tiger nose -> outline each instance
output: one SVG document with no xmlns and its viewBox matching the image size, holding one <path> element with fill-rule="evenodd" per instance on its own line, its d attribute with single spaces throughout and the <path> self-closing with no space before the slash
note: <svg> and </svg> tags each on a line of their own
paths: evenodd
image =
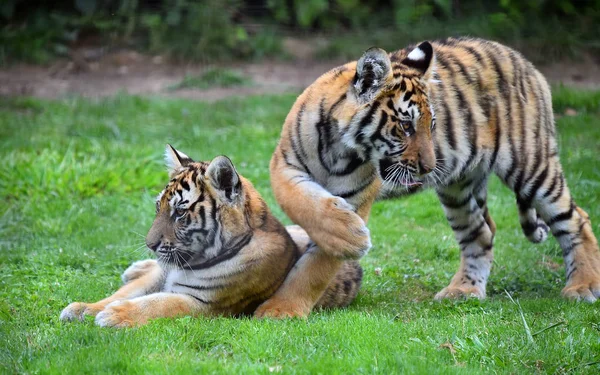
<svg viewBox="0 0 600 375">
<path fill-rule="evenodd" d="M 420 174 L 427 174 L 431 172 L 433 168 L 430 165 L 422 163 L 420 160 L 418 164 Z"/>
<path fill-rule="evenodd" d="M 147 241 L 146 242 L 147 247 L 154 251 L 156 251 L 158 248 L 161 242 L 162 241 L 158 241 L 154 243 L 151 243 Z"/>
</svg>

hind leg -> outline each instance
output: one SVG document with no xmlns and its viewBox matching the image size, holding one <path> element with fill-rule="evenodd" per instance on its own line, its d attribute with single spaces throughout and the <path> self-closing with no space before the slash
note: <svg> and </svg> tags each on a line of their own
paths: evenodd
<svg viewBox="0 0 600 375">
<path fill-rule="evenodd" d="M 465 186 L 465 182 L 460 182 L 450 186 L 437 189 L 437 193 L 443 206 L 447 218 L 454 232 L 461 250 L 461 261 L 459 269 L 451 280 L 450 284 L 436 295 L 434 299 L 469 297 L 486 298 L 486 286 L 493 259 L 493 242 L 495 231 L 495 225 L 487 209 L 486 199 L 487 183 L 487 175 L 476 181 L 472 181 Z"/>
<path fill-rule="evenodd" d="M 547 225 L 561 246 L 566 270 L 566 286 L 561 293 L 568 298 L 593 302 L 600 296 L 600 252 L 587 213 L 575 205 L 563 175 L 561 166 L 556 151 L 545 162 L 528 172 L 519 169 L 515 174 L 516 178 L 507 183 L 517 195 L 517 200 L 519 211 L 531 214 L 531 225 L 535 222 L 539 225 L 541 219 L 543 226 Z M 536 210 L 539 217 L 534 222 Z M 527 235 L 527 226 L 523 226 L 524 231 Z"/>
<path fill-rule="evenodd" d="M 536 194 L 534 202 L 539 214 L 548 225 L 562 248 L 566 274 L 566 285 L 562 292 L 563 296 L 570 299 L 582 300 L 593 302 L 600 297 L 600 253 L 597 241 L 593 233 L 590 220 L 586 212 L 577 206 L 573 200 L 561 172 L 543 193 Z"/>
</svg>

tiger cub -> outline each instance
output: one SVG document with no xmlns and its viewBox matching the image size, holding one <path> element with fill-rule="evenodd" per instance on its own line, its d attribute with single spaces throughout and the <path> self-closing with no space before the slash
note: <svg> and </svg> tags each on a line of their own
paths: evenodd
<svg viewBox="0 0 600 375">
<path fill-rule="evenodd" d="M 301 258 L 296 272 L 286 280 L 286 284 L 258 313 L 273 317 L 282 313 L 305 316 L 345 259 L 362 257 L 372 245 L 366 223 L 375 198 L 406 194 L 429 187 L 434 187 L 461 250 L 460 267 L 448 286 L 435 295 L 437 299 L 470 296 L 484 298 L 493 257 L 492 252 L 496 228 L 486 205 L 488 178 L 494 172 L 515 194 L 523 233 L 533 242 L 543 241 L 550 230 L 562 247 L 566 270 L 565 297 L 593 302 L 600 297 L 600 252 L 588 216 L 574 201 L 567 186 L 559 159 L 550 88 L 541 73 L 518 52 L 495 42 L 470 38 L 451 38 L 408 47 L 390 54 L 378 48 L 369 49 L 359 60 L 336 68 L 320 77 L 299 96 L 285 120 L 280 141 L 272 157 L 270 168 L 272 185 L 276 199 L 288 216 L 303 228 L 318 246 L 318 250 Z"/>
<path fill-rule="evenodd" d="M 231 316 L 251 313 L 278 289 L 300 256 L 313 251 L 314 246 L 304 231 L 296 226 L 285 227 L 272 215 L 264 201 L 249 181 L 239 175 L 228 157 L 220 156 L 210 162 L 196 162 L 168 145 L 165 154 L 171 180 L 156 200 L 156 217 L 146 238 L 146 244 L 157 256 L 157 260 L 146 260 L 135 262 L 122 275 L 123 285 L 114 295 L 95 303 L 72 303 L 63 310 L 60 316 L 61 320 L 83 320 L 85 315 L 93 315 L 98 326 L 121 327 L 141 325 L 154 318 L 192 315 Z M 316 305 L 323 307 L 340 307 L 348 305 L 356 296 L 362 280 L 362 270 L 356 261 L 346 261 Z"/>
</svg>

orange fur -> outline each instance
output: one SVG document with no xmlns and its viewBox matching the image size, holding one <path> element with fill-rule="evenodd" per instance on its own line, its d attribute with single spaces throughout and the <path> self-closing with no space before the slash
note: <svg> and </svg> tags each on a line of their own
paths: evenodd
<svg viewBox="0 0 600 375">
<path fill-rule="evenodd" d="M 388 54 L 375 48 L 366 51 L 360 59 L 331 70 L 319 78 L 300 95 L 287 116 L 270 165 L 272 187 L 277 201 L 291 220 L 304 228 L 317 247 L 303 256 L 271 301 L 263 305 L 261 314 L 306 315 L 339 267 L 335 259 L 358 259 L 372 246 L 366 223 L 372 204 L 376 199 L 410 194 L 428 187 L 434 187 L 461 248 L 461 265 L 449 285 L 436 295 L 436 299 L 474 295 L 483 299 L 493 258 L 493 244 L 496 226 L 487 207 L 487 184 L 490 173 L 495 173 L 516 195 L 522 229 L 529 240 L 536 243 L 545 240 L 550 230 L 558 238 L 565 258 L 567 283 L 562 295 L 592 302 L 600 297 L 600 252 L 586 214 L 573 202 L 559 162 L 550 88 L 540 72 L 518 52 L 494 42 L 470 38 L 450 38 L 430 43 L 426 42 Z M 281 313 L 284 304 L 295 307 Z"/>
<path fill-rule="evenodd" d="M 296 226 L 285 228 L 271 213 L 263 200 L 249 181 L 238 175 L 230 161 L 224 157 L 219 157 L 209 163 L 197 163 L 169 147 L 170 183 L 157 199 L 157 215 L 145 242 L 158 254 L 158 260 L 147 260 L 136 262 L 125 271 L 122 277 L 124 284 L 118 291 L 109 297 L 94 303 L 75 302 L 66 307 L 61 314 L 62 321 L 81 320 L 87 315 L 94 316 L 98 325 L 113 327 L 125 327 L 141 325 L 154 318 L 204 314 L 230 316 L 252 313 L 258 305 L 274 294 L 300 255 L 312 245 L 305 231 Z M 342 267 L 326 279 L 323 288 L 329 287 L 329 294 L 318 304 L 323 307 L 339 307 L 348 305 L 357 294 L 362 274 L 357 262 L 343 262 L 335 259 Z M 295 310 L 294 316 L 302 315 L 298 306 L 283 306 Z"/>
</svg>

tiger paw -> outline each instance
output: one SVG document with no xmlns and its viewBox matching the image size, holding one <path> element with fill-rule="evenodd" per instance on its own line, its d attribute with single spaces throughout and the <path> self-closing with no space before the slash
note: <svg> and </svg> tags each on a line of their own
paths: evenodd
<svg viewBox="0 0 600 375">
<path fill-rule="evenodd" d="M 439 301 L 443 299 L 462 299 L 471 298 L 484 299 L 486 296 L 485 289 L 478 286 L 474 286 L 470 284 L 461 284 L 463 285 L 453 286 L 451 285 L 445 288 L 438 292 L 434 298 L 434 300 Z"/>
<path fill-rule="evenodd" d="M 310 313 L 310 309 L 306 303 L 300 303 L 285 299 L 271 298 L 258 307 L 254 314 L 254 318 L 271 318 L 275 319 L 294 318 L 306 318 Z"/>
<path fill-rule="evenodd" d="M 312 239 L 316 242 L 319 247 L 333 256 L 343 259 L 358 259 L 365 255 L 371 247 L 370 232 L 362 218 L 353 211 L 353 207 L 342 198 L 338 197 L 332 197 L 327 199 L 317 227 L 312 230 L 310 234 Z"/>
<path fill-rule="evenodd" d="M 95 324 L 102 327 L 114 327 L 116 328 L 131 327 L 140 323 L 135 318 L 134 313 L 135 307 L 133 303 L 129 301 L 115 301 L 106 306 L 106 308 L 97 314 L 95 320 Z"/>
<path fill-rule="evenodd" d="M 135 262 L 125 270 L 121 277 L 124 284 L 126 284 L 131 281 L 136 279 L 146 274 L 155 268 L 159 266 L 156 260 L 152 259 L 147 259 L 149 260 L 144 260 Z"/>
<path fill-rule="evenodd" d="M 94 304 L 88 304 L 80 302 L 75 302 L 70 304 L 61 312 L 60 316 L 60 320 L 65 321 L 74 321 L 76 320 L 83 321 L 86 315 L 95 316 L 102 310 Z"/>
<path fill-rule="evenodd" d="M 532 243 L 539 243 L 543 242 L 548 238 L 548 234 L 550 230 L 549 226 L 542 220 L 538 218 L 536 228 L 532 234 L 528 237 Z"/>
<path fill-rule="evenodd" d="M 569 282 L 565 288 L 561 292 L 562 296 L 570 300 L 583 301 L 593 303 L 600 297 L 600 278 L 596 278 L 591 280 L 579 282 Z"/>
</svg>

